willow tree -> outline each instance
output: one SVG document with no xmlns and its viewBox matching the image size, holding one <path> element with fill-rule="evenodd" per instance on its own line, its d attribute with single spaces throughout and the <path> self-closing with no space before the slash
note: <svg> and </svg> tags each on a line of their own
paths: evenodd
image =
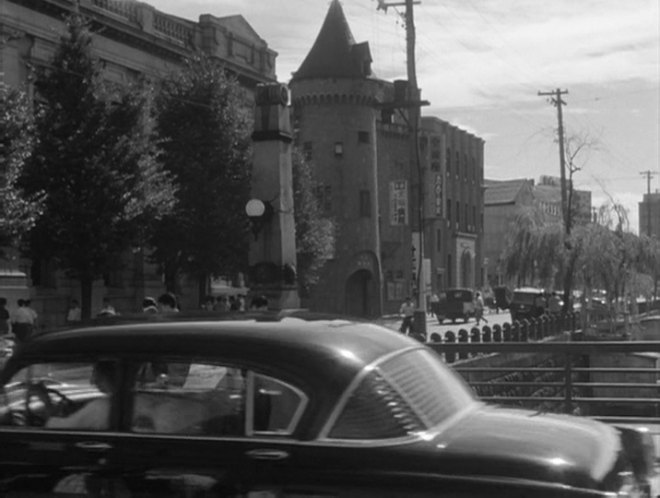
<svg viewBox="0 0 660 498">
<path fill-rule="evenodd" d="M 516 281 L 517 285 L 538 285 L 546 287 L 556 287 L 557 274 L 563 274 L 565 256 L 564 252 L 565 238 L 561 225 L 557 223 L 548 223 L 542 212 L 534 208 L 528 208 L 520 211 L 511 224 L 506 236 L 507 242 L 502 257 L 503 271 L 507 278 Z"/>
</svg>

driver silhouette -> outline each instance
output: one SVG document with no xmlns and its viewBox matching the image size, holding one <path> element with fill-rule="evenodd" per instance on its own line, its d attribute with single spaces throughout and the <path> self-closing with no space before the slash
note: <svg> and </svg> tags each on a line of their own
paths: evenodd
<svg viewBox="0 0 660 498">
<path fill-rule="evenodd" d="M 108 429 L 110 424 L 110 415 L 111 397 L 114 392 L 117 379 L 116 364 L 110 361 L 99 361 L 94 366 L 91 379 L 91 383 L 97 387 L 103 396 L 95 399 L 89 402 L 84 406 L 70 415 L 64 417 L 52 416 L 46 422 L 45 426 L 49 428 L 74 428 L 79 429 L 102 430 Z"/>
</svg>

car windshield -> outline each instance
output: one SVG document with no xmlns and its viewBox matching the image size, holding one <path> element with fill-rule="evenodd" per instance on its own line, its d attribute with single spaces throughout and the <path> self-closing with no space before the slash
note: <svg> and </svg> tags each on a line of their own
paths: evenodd
<svg viewBox="0 0 660 498">
<path fill-rule="evenodd" d="M 329 438 L 344 439 L 385 439 L 402 437 L 437 426 L 460 411 L 469 407 L 474 401 L 473 394 L 463 381 L 447 368 L 435 354 L 427 350 L 413 350 L 387 359 L 369 369 L 358 384 L 351 392 L 336 421 L 329 434 Z"/>
</svg>

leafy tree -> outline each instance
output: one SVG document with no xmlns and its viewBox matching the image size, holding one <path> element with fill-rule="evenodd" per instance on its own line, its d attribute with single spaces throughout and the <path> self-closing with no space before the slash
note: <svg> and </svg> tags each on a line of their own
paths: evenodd
<svg viewBox="0 0 660 498">
<path fill-rule="evenodd" d="M 318 282 L 321 270 L 334 251 L 336 226 L 333 220 L 322 216 L 319 207 L 317 198 L 314 194 L 314 184 L 311 167 L 300 151 L 294 149 L 292 158 L 293 172 L 294 206 L 294 214 L 296 230 L 296 243 L 299 289 L 302 297 L 309 295 L 310 291 Z"/>
<path fill-rule="evenodd" d="M 18 184 L 26 162 L 31 156 L 34 146 L 34 131 L 33 114 L 25 94 L 16 89 L 11 89 L 0 82 L 0 257 L 8 257 L 6 249 L 18 247 L 22 238 L 34 225 L 41 212 L 43 201 L 43 193 L 38 191 L 28 196 Z"/>
<path fill-rule="evenodd" d="M 107 272 L 115 270 L 121 254 L 144 243 L 155 220 L 172 208 L 174 200 L 171 181 L 158 162 L 149 91 L 122 91 L 104 86 L 101 79 L 99 65 L 90 52 L 92 37 L 86 23 L 79 15 L 67 19 L 67 31 L 62 37 L 50 66 L 37 74 L 36 88 L 41 98 L 36 124 L 39 141 L 32 159 L 25 169 L 22 182 L 27 192 L 47 192 L 45 209 L 32 232 L 29 253 L 33 259 L 50 259 L 70 276 L 80 281 L 82 317 L 90 317 L 92 282 Z"/>
<path fill-rule="evenodd" d="M 243 90 L 235 79 L 228 76 L 224 68 L 215 61 L 201 56 L 189 60 L 184 69 L 173 74 L 163 83 L 158 99 L 158 130 L 162 140 L 164 166 L 176 180 L 179 188 L 177 206 L 171 214 L 163 218 L 152 240 L 154 250 L 153 257 L 165 273 L 167 289 L 175 291 L 178 276 L 184 274 L 196 277 L 200 286 L 200 296 L 205 294 L 208 276 L 230 275 L 246 268 L 249 228 L 244 209 L 249 196 L 250 186 L 249 150 L 251 129 L 250 114 L 251 110 Z"/>
</svg>

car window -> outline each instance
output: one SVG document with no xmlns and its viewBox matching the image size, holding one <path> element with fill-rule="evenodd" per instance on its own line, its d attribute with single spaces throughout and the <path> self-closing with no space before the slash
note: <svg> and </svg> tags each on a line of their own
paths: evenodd
<svg viewBox="0 0 660 498">
<path fill-rule="evenodd" d="M 132 405 L 131 430 L 137 432 L 148 432 L 169 434 L 240 435 L 244 434 L 246 387 L 246 377 L 244 372 L 239 369 L 219 364 L 195 362 L 143 362 L 138 367 L 132 389 Z"/>
<path fill-rule="evenodd" d="M 133 412 L 131 426 L 132 431 L 171 434 L 193 434 L 217 436 L 288 435 L 292 434 L 307 402 L 307 397 L 298 389 L 278 379 L 233 366 L 207 362 L 146 362 L 139 365 L 132 391 Z"/>
<path fill-rule="evenodd" d="M 328 433 L 328 438 L 343 439 L 383 439 L 403 437 L 438 425 L 474 402 L 474 397 L 468 386 L 447 368 L 435 354 L 426 350 L 413 350 L 390 358 L 375 366 L 369 368 L 352 392 L 350 392 L 334 423 L 330 421 L 332 427 Z"/>
<path fill-rule="evenodd" d="M 33 364 L 18 371 L 4 387 L 0 401 L 0 422 L 3 426 L 40 427 L 55 429 L 106 430 L 110 427 L 111 400 L 115 390 L 118 371 L 115 362 L 103 361 L 92 363 L 68 363 L 58 362 Z"/>
</svg>

